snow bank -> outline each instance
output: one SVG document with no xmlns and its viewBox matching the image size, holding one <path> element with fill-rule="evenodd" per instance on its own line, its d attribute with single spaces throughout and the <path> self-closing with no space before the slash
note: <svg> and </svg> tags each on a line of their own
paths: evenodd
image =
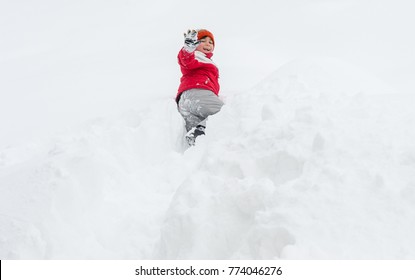
<svg viewBox="0 0 415 280">
<path fill-rule="evenodd" d="M 11 147 L 0 152 L 0 259 L 131 259 L 148 258 L 171 259 L 269 259 L 276 258 L 299 259 L 384 259 L 414 258 L 415 208 L 415 157 L 413 97 L 391 93 L 372 77 L 334 60 L 314 59 L 296 61 L 284 66 L 252 90 L 224 97 L 227 102 L 220 113 L 210 118 L 206 136 L 198 138 L 197 146 L 185 150 L 183 140 L 183 123 L 172 100 L 158 99 L 147 101 L 135 110 L 111 119 L 98 119 L 90 122 L 80 129 L 44 142 L 23 147 Z"/>
<path fill-rule="evenodd" d="M 414 220 L 415 153 L 413 123 L 415 118 L 409 96 L 385 95 L 385 89 L 377 92 L 381 85 L 371 76 L 362 74 L 349 65 L 330 59 L 294 61 L 284 66 L 253 90 L 229 97 L 222 112 L 209 120 L 207 136 L 199 141 L 194 149 L 187 151 L 184 156 L 198 167 L 177 190 L 167 213 L 157 251 L 159 258 L 202 258 L 212 259 L 245 258 L 265 259 L 274 258 L 304 259 L 413 258 L 415 245 L 412 237 L 415 231 Z"/>
<path fill-rule="evenodd" d="M 0 207 L 0 258 L 5 259 L 35 258 L 58 259 L 84 259 L 142 258 L 149 257 L 172 192 L 182 170 L 177 170 L 175 163 L 181 156 L 182 121 L 172 100 L 153 100 L 162 113 L 153 106 L 148 108 L 144 106 L 136 111 L 130 111 L 115 119 L 97 119 L 85 124 L 76 131 L 58 136 L 46 143 L 33 144 L 29 147 L 10 148 L 1 152 L 0 171 L 1 200 Z"/>
</svg>

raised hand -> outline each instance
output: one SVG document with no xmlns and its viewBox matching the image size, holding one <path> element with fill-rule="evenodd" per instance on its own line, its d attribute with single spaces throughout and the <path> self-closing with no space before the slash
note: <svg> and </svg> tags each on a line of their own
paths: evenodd
<svg viewBox="0 0 415 280">
<path fill-rule="evenodd" d="M 190 53 L 194 51 L 200 43 L 200 41 L 198 41 L 197 36 L 198 32 L 195 30 L 188 30 L 187 33 L 184 33 L 184 49 L 188 52 Z"/>
</svg>

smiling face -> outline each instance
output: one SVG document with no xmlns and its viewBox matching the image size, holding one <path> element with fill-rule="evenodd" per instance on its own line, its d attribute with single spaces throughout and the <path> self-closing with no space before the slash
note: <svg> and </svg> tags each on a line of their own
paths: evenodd
<svg viewBox="0 0 415 280">
<path fill-rule="evenodd" d="M 205 37 L 200 40 L 200 44 L 197 46 L 196 50 L 197 50 L 206 54 L 213 52 L 214 48 L 214 44 L 213 40 L 209 37 Z"/>
</svg>

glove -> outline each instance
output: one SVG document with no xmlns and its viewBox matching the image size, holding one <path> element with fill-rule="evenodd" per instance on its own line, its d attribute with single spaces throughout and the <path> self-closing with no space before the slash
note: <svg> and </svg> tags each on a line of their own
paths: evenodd
<svg viewBox="0 0 415 280">
<path fill-rule="evenodd" d="M 200 41 L 198 41 L 197 36 L 198 32 L 195 30 L 188 30 L 187 33 L 184 33 L 184 49 L 189 53 L 194 52 L 197 47 L 200 43 Z"/>
</svg>

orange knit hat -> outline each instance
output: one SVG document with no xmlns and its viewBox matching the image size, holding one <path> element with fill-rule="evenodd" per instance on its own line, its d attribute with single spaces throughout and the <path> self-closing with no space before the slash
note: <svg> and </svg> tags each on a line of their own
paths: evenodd
<svg viewBox="0 0 415 280">
<path fill-rule="evenodd" d="M 211 38 L 213 42 L 214 45 L 215 43 L 215 42 L 213 34 L 209 31 L 205 29 L 199 29 L 198 32 L 198 40 L 200 40 L 205 37 L 207 36 Z"/>
</svg>

